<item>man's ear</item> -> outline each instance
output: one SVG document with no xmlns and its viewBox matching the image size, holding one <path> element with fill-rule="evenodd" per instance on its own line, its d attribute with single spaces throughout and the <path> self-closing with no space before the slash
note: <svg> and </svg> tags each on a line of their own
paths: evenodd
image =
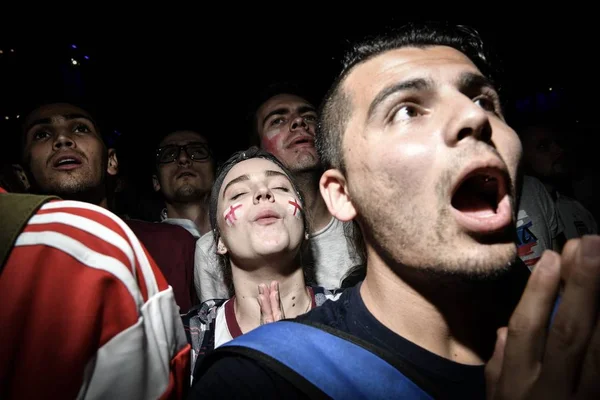
<svg viewBox="0 0 600 400">
<path fill-rule="evenodd" d="M 113 176 L 117 175 L 118 171 L 118 161 L 116 153 L 116 149 L 111 148 L 109 149 L 108 150 L 108 161 L 107 170 L 108 174 Z"/>
<path fill-rule="evenodd" d="M 161 187 L 157 176 L 156 174 L 153 174 L 152 177 L 153 188 L 155 192 L 156 192 L 160 191 Z"/>
<path fill-rule="evenodd" d="M 320 192 L 331 214 L 340 221 L 345 222 L 352 220 L 356 215 L 356 211 L 349 196 L 346 179 L 340 171 L 336 169 L 329 169 L 322 174 L 319 184 Z"/>
<path fill-rule="evenodd" d="M 25 191 L 28 192 L 31 186 L 28 178 L 23 168 L 20 164 L 12 164 L 12 168 L 15 174 L 19 180 L 22 184 Z"/>
<path fill-rule="evenodd" d="M 217 254 L 222 255 L 228 254 L 227 253 L 227 248 L 220 237 L 219 237 L 217 245 Z"/>
</svg>

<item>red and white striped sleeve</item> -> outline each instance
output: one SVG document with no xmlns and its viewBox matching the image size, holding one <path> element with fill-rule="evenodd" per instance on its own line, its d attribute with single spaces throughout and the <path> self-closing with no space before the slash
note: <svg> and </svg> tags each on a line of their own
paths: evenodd
<svg viewBox="0 0 600 400">
<path fill-rule="evenodd" d="M 150 399 L 183 397 L 189 384 L 190 352 L 172 290 L 148 253 L 126 224 L 109 211 L 91 204 L 73 201 L 53 201 L 45 204 L 29 221 L 17 239 L 0 277 L 0 398 L 107 398 Z"/>
</svg>

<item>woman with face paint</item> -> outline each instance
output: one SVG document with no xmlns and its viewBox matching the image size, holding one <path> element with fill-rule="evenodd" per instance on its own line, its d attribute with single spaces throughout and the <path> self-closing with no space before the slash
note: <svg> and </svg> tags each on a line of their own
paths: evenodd
<svg viewBox="0 0 600 400">
<path fill-rule="evenodd" d="M 310 271 L 303 263 L 303 255 L 307 254 L 308 238 L 307 216 L 304 211 L 302 197 L 289 172 L 273 155 L 257 148 L 253 147 L 245 151 L 236 153 L 221 167 L 211 191 L 209 215 L 215 242 L 215 250 L 232 296 L 229 300 L 209 300 L 191 310 L 183 317 L 189 341 L 193 349 L 193 364 L 197 363 L 199 356 L 263 324 L 304 314 L 329 299 L 335 300 L 339 295 L 319 287 L 308 286 Z"/>
</svg>

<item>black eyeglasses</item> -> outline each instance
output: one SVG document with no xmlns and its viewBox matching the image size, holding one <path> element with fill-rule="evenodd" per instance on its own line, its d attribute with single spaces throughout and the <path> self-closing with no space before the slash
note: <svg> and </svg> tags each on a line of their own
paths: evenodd
<svg viewBox="0 0 600 400">
<path fill-rule="evenodd" d="M 182 146 L 176 145 L 168 145 L 157 149 L 156 154 L 156 163 L 163 164 L 172 162 L 179 158 L 181 150 L 184 150 L 189 158 L 194 161 L 203 161 L 207 160 L 211 157 L 211 153 L 208 147 L 205 143 L 197 142 L 193 142 Z"/>
</svg>

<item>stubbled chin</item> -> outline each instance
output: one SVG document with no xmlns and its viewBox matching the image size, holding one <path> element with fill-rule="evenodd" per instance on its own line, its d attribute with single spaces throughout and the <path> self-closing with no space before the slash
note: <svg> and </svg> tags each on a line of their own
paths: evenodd
<svg viewBox="0 0 600 400">
<path fill-rule="evenodd" d="M 467 250 L 462 256 L 463 259 L 461 264 L 463 264 L 465 268 L 484 271 L 485 270 L 492 271 L 500 269 L 503 269 L 517 257 L 517 248 L 515 243 L 502 243 L 484 244 L 477 242 L 472 242 L 470 246 L 465 246 Z"/>
</svg>

